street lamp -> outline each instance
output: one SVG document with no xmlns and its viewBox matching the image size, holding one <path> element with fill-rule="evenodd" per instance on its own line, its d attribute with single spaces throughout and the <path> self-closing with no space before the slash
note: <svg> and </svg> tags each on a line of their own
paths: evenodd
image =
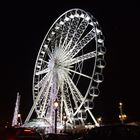
<svg viewBox="0 0 140 140">
<path fill-rule="evenodd" d="M 55 115 L 55 135 L 57 132 L 57 113 L 58 103 L 57 98 L 54 103 Z"/>
<path fill-rule="evenodd" d="M 100 126 L 102 123 L 102 117 L 98 117 L 100 118 L 97 118 L 97 121 Z"/>
<path fill-rule="evenodd" d="M 17 116 L 18 118 L 18 126 L 21 126 L 22 124 L 21 114 L 19 112 Z"/>
<path fill-rule="evenodd" d="M 122 109 L 123 103 L 121 101 L 119 104 L 120 113 L 119 118 L 122 124 L 124 123 L 124 122 L 127 118 L 126 114 L 123 113 L 123 107 Z"/>
<path fill-rule="evenodd" d="M 21 114 L 18 114 L 18 118 L 22 117 L 21 116 Z"/>
<path fill-rule="evenodd" d="M 64 122 L 64 132 L 66 132 L 66 126 L 67 116 L 65 115 L 63 116 Z"/>
</svg>

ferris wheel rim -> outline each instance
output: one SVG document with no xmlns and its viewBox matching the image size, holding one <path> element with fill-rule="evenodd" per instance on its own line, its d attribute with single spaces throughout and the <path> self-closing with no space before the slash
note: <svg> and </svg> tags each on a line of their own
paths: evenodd
<svg viewBox="0 0 140 140">
<path fill-rule="evenodd" d="M 69 12 L 73 10 L 80 10 L 87 14 L 87 12 L 81 9 L 77 8 L 72 8 L 74 9 L 71 9 L 67 11 L 58 17 L 49 29 L 45 36 L 43 40 L 38 54 L 36 60 L 35 67 L 34 68 L 33 81 L 35 81 L 34 77 L 35 79 L 35 77 L 37 62 L 38 58 L 39 60 L 39 55 L 44 44 L 45 40 L 49 34 L 51 30 L 53 27 L 62 16 Z M 75 111 L 74 115 L 76 115 L 79 110 L 80 110 L 84 103 L 88 95 L 92 82 L 92 79 L 90 82 L 90 85 L 89 85 L 83 100 L 79 107 L 78 107 L 77 111 Z M 94 69 L 92 73 L 92 78 L 93 80 L 93 75 L 94 77 L 96 67 L 97 55 L 95 57 L 95 64 Z M 35 98 L 34 93 L 34 82 L 33 85 L 33 100 Z M 97 53 L 97 48 L 98 46 L 97 41 L 96 41 L 96 55 L 98 52 Z M 97 33 L 95 29 L 95 34 L 96 34 L 95 38 L 96 38 L 95 40 L 98 40 L 97 39 Z M 89 14 L 87 15 L 91 16 Z M 91 19 L 92 21 L 92 19 L 90 16 Z"/>
</svg>

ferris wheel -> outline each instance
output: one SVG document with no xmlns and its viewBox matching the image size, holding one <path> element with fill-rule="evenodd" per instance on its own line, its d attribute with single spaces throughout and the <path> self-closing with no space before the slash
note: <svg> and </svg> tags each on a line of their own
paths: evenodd
<svg viewBox="0 0 140 140">
<path fill-rule="evenodd" d="M 84 125 L 90 117 L 97 126 L 98 124 L 91 110 L 92 110 L 94 106 L 93 101 L 95 97 L 98 97 L 99 93 L 99 84 L 104 80 L 102 73 L 105 66 L 104 55 L 106 51 L 104 44 L 104 37 L 99 24 L 97 20 L 90 14 L 81 9 L 76 8 L 67 11 L 60 16 L 53 24 L 50 28 L 45 37 L 41 45 L 36 61 L 33 78 L 33 105 L 27 117 L 25 122 L 29 121 L 34 111 L 36 112 L 38 118 L 42 118 L 47 120 L 52 128 L 54 123 L 55 111 L 54 102 L 58 102 L 57 113 L 57 121 L 60 125 L 64 125 L 64 115 L 67 118 L 66 123 L 72 126 Z"/>
</svg>

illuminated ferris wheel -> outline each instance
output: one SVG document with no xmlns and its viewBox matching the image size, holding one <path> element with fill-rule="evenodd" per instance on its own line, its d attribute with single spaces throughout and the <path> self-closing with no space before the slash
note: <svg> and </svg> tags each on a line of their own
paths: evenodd
<svg viewBox="0 0 140 140">
<path fill-rule="evenodd" d="M 25 122 L 29 121 L 34 111 L 36 112 L 38 118 L 42 118 L 48 121 L 51 128 L 54 126 L 55 109 L 54 102 L 58 102 L 57 111 L 57 119 L 58 127 L 64 125 L 64 115 L 67 119 L 66 122 L 68 126 L 85 125 L 89 117 L 93 120 L 94 124 L 98 126 L 98 124 L 91 110 L 94 108 L 93 99 L 99 95 L 99 84 L 103 81 L 103 77 L 102 73 L 105 66 L 104 56 L 105 52 L 104 41 L 104 37 L 102 33 L 101 28 L 97 20 L 90 14 L 81 9 L 70 9 L 72 10 L 67 11 L 58 18 L 53 24 L 50 28 L 45 37 L 41 45 L 37 58 L 34 70 L 33 81 L 33 105 L 31 109 Z"/>
</svg>

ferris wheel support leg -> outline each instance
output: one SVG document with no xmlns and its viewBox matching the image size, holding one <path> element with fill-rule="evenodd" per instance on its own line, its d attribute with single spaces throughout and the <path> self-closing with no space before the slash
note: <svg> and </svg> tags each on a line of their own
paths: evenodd
<svg viewBox="0 0 140 140">
<path fill-rule="evenodd" d="M 88 110 L 88 111 L 95 124 L 96 126 L 100 126 L 99 125 L 95 118 L 89 109 Z"/>
<path fill-rule="evenodd" d="M 40 97 L 42 93 L 43 92 L 40 92 L 33 104 L 31 109 L 25 121 L 25 123 L 28 122 L 31 116 L 32 115 L 37 103 L 38 102 Z"/>
<path fill-rule="evenodd" d="M 25 121 L 25 123 L 28 122 L 34 110 L 35 106 L 36 105 L 33 105 Z M 34 104 L 35 104 L 35 103 L 34 102 Z"/>
</svg>

